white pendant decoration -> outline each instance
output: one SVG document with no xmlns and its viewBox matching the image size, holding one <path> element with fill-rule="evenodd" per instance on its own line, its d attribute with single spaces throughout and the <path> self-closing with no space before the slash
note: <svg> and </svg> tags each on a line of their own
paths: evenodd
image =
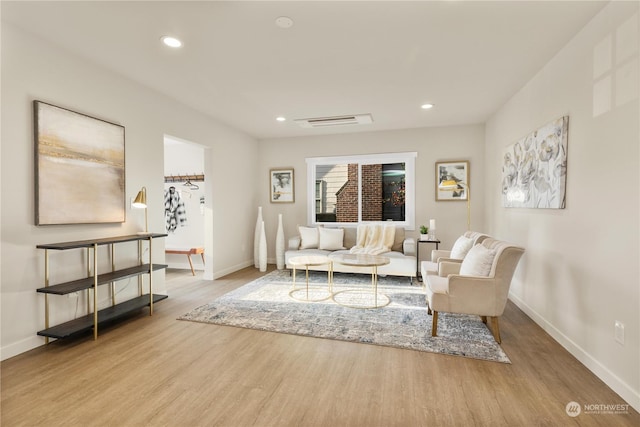
<svg viewBox="0 0 640 427">
<path fill-rule="evenodd" d="M 265 230 L 264 225 L 264 221 L 261 222 L 259 241 L 259 266 L 260 272 L 266 272 L 267 266 L 267 247 Z"/>
<path fill-rule="evenodd" d="M 262 214 L 262 208 L 261 205 L 258 209 L 258 214 L 256 222 L 255 230 L 254 235 L 254 264 L 255 268 L 259 268 L 259 253 L 260 231 L 261 225 L 263 221 Z"/>
<path fill-rule="evenodd" d="M 282 214 L 278 214 L 278 225 L 276 237 L 276 261 L 277 269 L 280 270 L 284 269 L 285 265 L 285 240 L 283 228 Z"/>
</svg>

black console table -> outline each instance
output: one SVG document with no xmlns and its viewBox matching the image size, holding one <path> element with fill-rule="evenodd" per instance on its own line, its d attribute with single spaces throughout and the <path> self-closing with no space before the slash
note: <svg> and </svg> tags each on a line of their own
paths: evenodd
<svg viewBox="0 0 640 427">
<path fill-rule="evenodd" d="M 418 281 L 422 281 L 419 264 L 420 266 L 420 255 L 419 257 L 420 249 L 420 244 L 424 243 L 435 244 L 435 249 L 437 250 L 439 249 L 439 245 L 441 241 L 436 239 L 428 240 L 419 240 L 418 238 L 416 248 L 416 277 Z"/>
<path fill-rule="evenodd" d="M 37 245 L 37 249 L 45 249 L 45 286 L 36 290 L 45 295 L 45 329 L 38 332 L 38 335 L 46 337 L 47 343 L 50 337 L 60 339 L 81 332 L 93 329 L 94 339 L 97 339 L 99 325 L 116 319 L 136 310 L 148 306 L 152 316 L 154 303 L 166 299 L 167 295 L 153 294 L 153 271 L 164 269 L 168 265 L 152 263 L 152 242 L 154 238 L 164 237 L 168 234 L 150 233 L 78 241 Z M 49 279 L 49 250 L 69 250 L 71 249 L 86 249 L 87 257 L 87 277 L 50 286 Z M 50 327 L 49 322 L 49 295 L 67 295 L 84 290 L 87 290 L 87 315 Z M 139 281 L 139 296 L 116 304 L 113 286 L 115 281 L 130 277 L 140 276 L 145 274 L 149 274 L 149 294 L 143 294 L 142 282 Z M 114 244 L 134 241 L 138 242 L 138 266 L 116 270 L 115 261 Z M 101 310 L 97 309 L 98 286 L 108 283 L 112 283 L 112 306 Z M 98 273 L 98 246 L 109 245 L 111 251 L 112 265 L 111 271 Z M 142 241 L 149 241 L 149 263 L 142 263 Z M 93 308 L 91 311 L 89 293 L 93 289 Z M 90 249 L 93 249 L 93 260 L 90 262 Z"/>
</svg>

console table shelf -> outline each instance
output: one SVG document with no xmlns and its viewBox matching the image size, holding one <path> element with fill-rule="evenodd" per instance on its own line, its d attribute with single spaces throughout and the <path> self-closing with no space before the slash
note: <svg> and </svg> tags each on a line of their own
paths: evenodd
<svg viewBox="0 0 640 427">
<path fill-rule="evenodd" d="M 98 326 L 117 319 L 142 308 L 150 306 L 150 298 L 148 293 L 140 296 L 98 311 Z M 66 338 L 74 334 L 91 330 L 94 326 L 94 317 L 92 313 L 49 328 L 38 332 L 37 335 L 59 339 Z M 168 298 L 168 295 L 154 294 L 153 299 L 155 303 Z"/>
<path fill-rule="evenodd" d="M 64 295 L 83 290 L 89 289 L 94 287 L 94 277 L 89 277 L 46 287 L 38 288 L 36 292 L 60 295 Z M 149 263 L 140 266 L 136 266 L 113 272 L 101 274 L 98 275 L 98 285 L 100 285 L 130 277 L 136 276 L 149 273 L 150 269 Z M 153 264 L 153 271 L 155 271 L 167 268 L 167 265 L 161 264 Z"/>
<path fill-rule="evenodd" d="M 57 243 L 36 245 L 36 248 L 41 249 L 64 250 L 80 248 L 92 248 L 94 245 L 103 246 L 101 245 L 114 244 L 135 241 L 150 240 L 150 238 L 166 237 L 168 234 L 156 233 L 151 233 L 147 234 L 140 234 L 120 236 L 88 240 L 76 241 Z"/>
<path fill-rule="evenodd" d="M 94 339 L 98 337 L 98 329 L 100 325 L 117 319 L 127 314 L 145 307 L 149 307 L 149 314 L 152 315 L 154 303 L 164 300 L 168 295 L 153 294 L 153 272 L 167 268 L 166 264 L 153 264 L 152 259 L 152 242 L 154 238 L 166 237 L 168 234 L 152 233 L 139 234 L 96 239 L 37 245 L 36 248 L 45 250 L 45 286 L 37 289 L 37 293 L 43 293 L 45 298 L 45 328 L 36 334 L 46 337 L 46 343 L 51 338 L 65 338 L 75 334 L 93 329 Z M 49 266 L 49 250 L 62 251 L 71 249 L 86 249 L 87 255 L 87 277 L 52 285 L 49 282 L 50 271 Z M 87 291 L 87 315 L 50 327 L 49 322 L 49 295 L 65 295 L 81 291 Z M 115 244 L 138 241 L 138 259 L 139 265 L 117 270 L 115 266 Z M 138 276 L 138 296 L 116 304 L 115 281 Z M 111 253 L 111 271 L 98 273 L 98 248 L 105 245 L 109 245 Z M 98 311 L 98 286 L 111 283 L 111 306 Z M 149 241 L 149 248 L 148 263 L 142 263 L 142 241 Z M 142 275 L 149 275 L 148 293 L 143 293 Z M 93 304 L 89 303 L 92 290 Z M 93 261 L 89 260 L 93 248 Z"/>
</svg>

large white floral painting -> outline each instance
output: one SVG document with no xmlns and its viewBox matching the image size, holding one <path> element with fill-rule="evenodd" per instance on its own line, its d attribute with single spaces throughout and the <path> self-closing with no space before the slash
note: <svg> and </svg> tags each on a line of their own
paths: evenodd
<svg viewBox="0 0 640 427">
<path fill-rule="evenodd" d="M 568 121 L 569 117 L 565 116 L 551 122 L 535 131 L 508 147 L 504 155 L 502 170 L 502 198 L 504 207 L 548 208 L 557 209 L 565 208 Z"/>
</svg>

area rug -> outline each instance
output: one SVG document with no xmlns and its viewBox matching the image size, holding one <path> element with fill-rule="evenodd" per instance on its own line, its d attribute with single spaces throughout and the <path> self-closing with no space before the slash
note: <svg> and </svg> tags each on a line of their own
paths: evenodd
<svg viewBox="0 0 640 427">
<path fill-rule="evenodd" d="M 478 316 L 444 313 L 439 314 L 438 337 L 432 337 L 430 331 L 432 318 L 427 312 L 423 287 L 418 284 L 410 285 L 408 278 L 390 277 L 379 277 L 378 291 L 389 298 L 390 302 L 384 307 L 368 309 L 351 308 L 339 305 L 330 298 L 316 302 L 299 301 L 290 296 L 292 280 L 289 272 L 276 270 L 180 317 L 180 320 L 231 326 L 275 332 L 402 348 L 505 363 L 511 362 L 485 325 Z M 371 275 L 334 273 L 334 294 L 343 290 L 360 289 L 362 295 L 371 295 Z M 328 297 L 326 272 L 309 272 L 309 280 L 312 287 L 308 296 L 312 299 Z M 297 271 L 297 288 L 306 288 L 304 272 Z M 299 298 L 307 298 L 306 289 L 293 294 Z M 388 301 L 381 295 L 379 299 L 380 306 Z M 352 292 L 338 294 L 343 298 Z M 358 305 L 360 301 L 354 300 L 353 304 Z"/>
</svg>

